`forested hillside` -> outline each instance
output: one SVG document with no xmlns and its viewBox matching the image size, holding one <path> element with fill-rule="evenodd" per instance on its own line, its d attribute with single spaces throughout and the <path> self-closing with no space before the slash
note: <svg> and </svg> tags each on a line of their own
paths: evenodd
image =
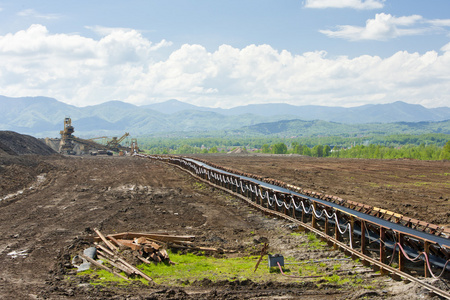
<svg viewBox="0 0 450 300">
<path fill-rule="evenodd" d="M 350 136 L 354 134 L 376 133 L 376 130 L 393 133 L 410 132 L 417 126 L 416 133 L 447 132 L 446 124 L 434 126 L 430 123 L 450 120 L 450 107 L 431 108 L 399 102 L 380 105 L 366 105 L 352 108 L 311 106 L 296 106 L 283 103 L 271 104 L 255 104 L 226 109 L 216 108 L 200 107 L 174 100 L 151 105 L 139 106 L 119 101 L 111 101 L 92 106 L 78 107 L 45 97 L 31 97 L 13 98 L 0 96 L 0 108 L 2 115 L 0 122 L 0 130 L 9 130 L 40 137 L 57 137 L 61 128 L 65 117 L 70 117 L 77 136 L 84 137 L 120 135 L 127 131 L 133 136 L 180 132 L 195 132 L 202 133 L 237 130 L 237 134 L 260 135 L 271 135 L 276 134 L 281 136 L 340 135 L 345 131 Z M 392 126 L 392 131 L 382 125 L 399 122 L 412 122 Z M 430 122 L 427 128 L 420 122 Z"/>
</svg>

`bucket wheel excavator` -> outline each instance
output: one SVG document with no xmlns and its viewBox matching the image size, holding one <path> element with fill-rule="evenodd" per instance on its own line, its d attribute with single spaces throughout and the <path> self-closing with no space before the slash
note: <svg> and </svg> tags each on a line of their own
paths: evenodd
<svg viewBox="0 0 450 300">
<path fill-rule="evenodd" d="M 109 141 L 106 143 L 106 147 L 113 151 L 120 152 L 118 151 L 125 149 L 120 144 L 129 134 L 127 131 L 124 135 L 119 138 L 118 137 L 114 137 Z"/>
<path fill-rule="evenodd" d="M 87 153 L 90 149 L 94 151 L 90 153 L 101 154 L 105 154 L 112 155 L 112 151 L 116 152 L 125 151 L 130 151 L 130 147 L 125 147 L 119 144 L 125 140 L 129 135 L 128 131 L 120 137 L 111 137 L 113 138 L 105 143 L 107 144 L 101 144 L 94 141 L 97 139 L 106 139 L 106 136 L 88 139 L 82 139 L 75 136 L 73 134 L 75 130 L 71 123 L 71 118 L 67 116 L 64 120 L 64 129 L 60 131 L 61 137 L 59 152 L 62 154 L 66 154 L 73 155 L 80 150 L 75 151 L 75 147 L 77 144 L 80 146 L 81 152 Z M 135 145 L 132 150 L 139 152 L 136 139 L 133 139 L 134 141 L 133 145 Z"/>
<path fill-rule="evenodd" d="M 74 128 L 71 124 L 71 119 L 67 117 L 64 120 L 64 129 L 60 131 L 61 137 L 60 145 L 59 150 L 60 153 L 65 154 L 73 155 L 75 154 L 74 149 L 74 141 L 75 137 L 72 135 L 74 132 Z"/>
</svg>

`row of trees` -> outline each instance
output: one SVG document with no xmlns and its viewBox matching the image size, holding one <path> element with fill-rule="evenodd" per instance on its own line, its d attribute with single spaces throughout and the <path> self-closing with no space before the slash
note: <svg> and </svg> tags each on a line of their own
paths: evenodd
<svg viewBox="0 0 450 300">
<path fill-rule="evenodd" d="M 407 158 L 423 160 L 450 160 L 450 140 L 442 147 L 422 144 L 418 146 L 412 145 L 406 145 L 402 147 L 389 147 L 371 144 L 367 146 L 361 145 L 357 145 L 345 149 L 338 146 L 333 147 L 333 149 L 328 145 L 316 145 L 311 148 L 303 144 L 303 146 L 296 142 L 292 143 L 290 150 L 284 143 L 278 143 L 271 146 L 266 144 L 262 146 L 261 153 L 286 154 L 290 153 L 316 157 L 331 157 L 354 158 L 383 159 L 388 159 Z"/>
<path fill-rule="evenodd" d="M 309 156 L 320 157 L 325 157 L 329 156 L 332 151 L 331 147 L 328 145 L 322 146 L 324 145 L 316 145 L 311 148 L 305 145 L 301 145 L 297 142 L 293 142 L 290 149 L 283 143 L 278 143 L 271 146 L 264 144 L 261 149 L 261 153 L 285 154 L 289 153 Z"/>
<path fill-rule="evenodd" d="M 450 134 L 438 133 L 433 133 L 416 135 L 408 134 L 384 135 L 372 135 L 356 137 L 328 136 L 304 137 L 296 137 L 256 136 L 231 135 L 215 136 L 205 133 L 198 133 L 197 136 L 188 135 L 180 137 L 179 135 L 151 136 L 143 136 L 139 137 L 139 144 L 143 149 L 158 148 L 166 148 L 171 150 L 175 150 L 185 145 L 197 148 L 205 147 L 209 149 L 213 147 L 221 148 L 246 147 L 250 149 L 261 149 L 266 144 L 270 146 L 279 143 L 285 143 L 289 148 L 293 148 L 296 142 L 298 144 L 305 145 L 310 148 L 316 145 L 333 145 L 329 147 L 338 146 L 342 148 L 348 148 L 354 145 L 369 145 L 371 144 L 389 147 L 399 147 L 407 145 L 414 145 L 418 146 L 422 144 L 429 145 L 433 144 L 442 148 L 450 138 Z"/>
<path fill-rule="evenodd" d="M 235 147 L 244 147 L 251 151 L 276 154 L 297 154 L 316 157 L 370 158 L 384 159 L 407 158 L 425 160 L 435 160 L 450 159 L 450 143 L 448 134 L 425 134 L 420 136 L 404 135 L 395 135 L 386 137 L 372 137 L 371 142 L 366 138 L 359 138 L 345 139 L 341 137 L 306 138 L 301 139 L 283 138 L 241 137 L 233 139 L 229 137 L 224 138 L 214 137 L 174 138 L 167 137 L 140 139 L 140 145 L 142 149 L 147 149 L 148 153 L 159 154 L 185 154 L 226 152 L 231 150 Z"/>
</svg>

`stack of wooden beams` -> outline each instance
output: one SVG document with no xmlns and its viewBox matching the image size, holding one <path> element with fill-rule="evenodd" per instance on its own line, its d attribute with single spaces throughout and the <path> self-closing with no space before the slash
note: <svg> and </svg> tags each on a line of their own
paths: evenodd
<svg viewBox="0 0 450 300">
<path fill-rule="evenodd" d="M 97 253 L 97 257 L 110 264 L 112 267 L 124 272 L 127 276 L 131 276 L 136 275 L 140 276 L 147 280 L 150 284 L 154 284 L 153 279 L 143 272 L 125 260 L 125 259 L 120 253 L 118 247 L 111 242 L 111 239 L 107 239 L 98 229 L 94 229 L 98 236 L 99 240 L 103 241 L 105 245 L 99 244 L 101 243 L 96 243 Z M 90 262 L 94 265 L 100 268 L 104 269 L 121 278 L 129 281 L 129 278 L 122 275 L 117 271 L 102 264 L 91 258 L 84 255 L 80 255 L 84 258 Z"/>
<path fill-rule="evenodd" d="M 194 246 L 193 243 L 194 236 L 185 236 L 171 235 L 167 233 L 138 233 L 128 232 L 108 235 L 104 236 L 98 229 L 94 229 L 98 236 L 94 238 L 95 243 L 97 250 L 97 257 L 106 262 L 114 268 L 124 272 L 128 276 L 133 276 L 137 275 L 142 277 L 151 283 L 154 283 L 150 277 L 134 266 L 125 260 L 121 253 L 124 249 L 129 249 L 133 250 L 135 256 L 141 261 L 148 264 L 153 263 L 157 264 L 161 262 L 165 263 L 174 264 L 170 259 L 166 249 L 172 248 L 177 249 L 182 249 L 198 251 L 229 252 L 235 251 L 225 251 L 221 249 Z M 121 275 L 113 269 L 107 267 L 88 257 L 81 255 L 86 259 L 93 264 L 110 272 L 119 277 L 128 280 L 128 278 Z"/>
<path fill-rule="evenodd" d="M 184 236 L 170 235 L 166 233 L 161 234 L 161 233 L 156 234 L 148 233 L 135 233 L 127 232 L 125 233 L 119 233 L 106 236 L 106 238 L 110 240 L 119 247 L 132 249 L 139 253 L 138 258 L 145 263 L 149 263 L 153 262 L 157 263 L 162 262 L 174 264 L 170 259 L 168 254 L 165 248 L 171 247 L 172 244 L 182 246 L 191 244 L 195 236 Z"/>
</svg>

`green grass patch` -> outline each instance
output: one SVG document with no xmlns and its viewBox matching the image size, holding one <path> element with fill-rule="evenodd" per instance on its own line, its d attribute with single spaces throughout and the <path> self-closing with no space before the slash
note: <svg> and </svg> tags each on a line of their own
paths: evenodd
<svg viewBox="0 0 450 300">
<path fill-rule="evenodd" d="M 336 275 L 338 274 L 334 274 L 330 276 L 325 276 L 324 279 L 330 283 L 334 283 L 336 284 L 341 280 L 340 276 Z"/>
<path fill-rule="evenodd" d="M 203 190 L 207 187 L 202 183 L 200 182 L 195 182 L 193 183 L 194 189 Z"/>
<path fill-rule="evenodd" d="M 303 264 L 298 270 L 298 274 L 299 272 L 300 276 L 313 276 L 320 275 L 321 272 L 319 272 L 319 266 L 316 264 Z"/>
<path fill-rule="evenodd" d="M 91 284 L 94 285 L 125 285 L 129 284 L 129 281 L 127 281 L 103 269 L 95 270 L 90 269 L 86 271 L 78 273 L 77 276 L 84 276 L 88 275 L 91 279 Z M 134 280 L 139 280 L 146 284 L 147 284 L 147 281 L 138 277 Z M 120 272 L 120 274 L 126 277 L 126 275 L 124 272 Z"/>
<path fill-rule="evenodd" d="M 327 243 L 323 241 L 322 241 L 313 233 L 308 233 L 307 235 L 307 239 L 308 241 L 300 245 L 302 247 L 307 247 L 310 249 L 320 249 L 326 247 L 327 247 Z"/>
<path fill-rule="evenodd" d="M 293 232 L 289 234 L 292 236 L 302 236 L 303 234 L 304 233 L 297 232 Z"/>
<path fill-rule="evenodd" d="M 137 266 L 154 280 L 158 284 L 177 286 L 182 286 L 187 285 L 195 281 L 200 281 L 204 279 L 208 279 L 214 282 L 226 280 L 231 281 L 248 279 L 257 282 L 282 280 L 282 276 L 277 272 L 270 272 L 267 265 L 267 256 L 264 257 L 259 266 L 258 270 L 253 272 L 259 256 L 253 256 L 230 258 L 215 258 L 210 256 L 196 255 L 191 253 L 183 254 L 174 253 L 168 250 L 170 258 L 177 265 L 161 264 L 141 264 Z M 89 270 L 76 275 L 79 276 L 88 276 L 91 278 L 90 283 L 93 285 L 126 285 L 130 283 L 125 280 L 120 278 L 104 270 Z M 134 281 L 139 280 L 146 284 L 148 282 L 137 275 Z M 286 259 L 285 257 L 285 261 L 292 261 L 292 258 Z M 285 272 L 292 272 L 288 269 L 284 269 Z M 70 280 L 70 276 L 66 279 Z M 123 272 L 122 275 L 126 276 Z"/>
<path fill-rule="evenodd" d="M 169 253 L 170 259 L 178 264 L 175 265 L 155 264 L 142 264 L 137 266 L 155 280 L 155 283 L 169 285 L 183 285 L 191 283 L 196 280 L 208 279 L 214 282 L 218 281 L 227 280 L 232 281 L 249 279 L 256 282 L 279 279 L 279 274 L 272 274 L 268 271 L 267 262 L 267 257 L 264 257 L 259 266 L 258 270 L 254 273 L 254 269 L 259 256 L 254 256 L 230 258 L 216 258 L 208 256 L 200 256 L 190 253 L 185 254 Z"/>
<path fill-rule="evenodd" d="M 99 270 L 96 272 L 96 276 L 94 276 L 94 281 L 91 283 L 94 285 L 103 285 L 107 283 L 109 284 L 113 283 L 117 284 L 122 284 L 126 285 L 128 282 L 125 280 L 121 278 L 116 276 L 105 270 Z M 125 273 L 122 272 L 121 275 L 123 275 L 126 277 Z"/>
<path fill-rule="evenodd" d="M 191 253 L 183 254 L 169 252 L 170 257 L 177 265 L 161 264 L 142 264 L 137 266 L 154 280 L 156 284 L 161 284 L 167 286 L 184 286 L 207 279 L 214 282 L 223 281 L 235 281 L 250 280 L 254 282 L 281 281 L 285 281 L 287 278 L 282 276 L 278 267 L 269 269 L 267 265 L 267 256 L 264 257 L 259 266 L 258 270 L 254 273 L 254 269 L 259 256 L 252 256 L 228 258 L 217 258 L 209 256 L 197 255 Z M 323 262 L 318 263 L 310 262 L 303 262 L 299 267 L 293 258 L 285 258 L 286 265 L 283 268 L 283 272 L 290 275 L 295 275 L 305 277 L 303 278 L 289 278 L 288 282 L 302 282 L 307 278 L 306 280 L 315 281 L 325 284 L 342 285 L 349 285 L 355 287 L 371 288 L 362 285 L 367 285 L 367 282 L 356 276 L 351 277 L 347 276 L 342 277 L 335 273 L 342 268 L 341 264 L 334 264 L 330 265 Z M 91 285 L 110 286 L 127 286 L 129 282 L 114 275 L 104 270 L 90 270 L 80 273 L 76 276 L 89 276 Z M 312 234 L 308 234 L 308 243 L 317 243 L 318 239 Z M 137 275 L 132 281 L 140 281 L 145 284 L 148 282 Z M 67 280 L 72 280 L 69 276 Z"/>
<path fill-rule="evenodd" d="M 267 265 L 267 255 L 261 260 L 258 270 L 254 272 L 255 265 L 259 257 L 258 255 L 252 256 L 225 258 L 217 258 L 210 256 L 198 255 L 191 253 L 182 254 L 168 251 L 170 258 L 177 265 L 161 264 L 141 264 L 136 266 L 152 278 L 157 284 L 161 284 L 167 286 L 184 286 L 207 279 L 214 282 L 223 281 L 235 281 L 250 280 L 254 282 L 281 281 L 286 281 L 286 277 L 282 276 L 278 267 L 269 269 Z M 295 262 L 293 258 L 285 257 L 286 264 L 283 268 L 283 272 L 290 275 L 304 276 L 308 280 L 315 281 L 327 284 L 342 285 L 361 286 L 368 283 L 355 276 L 349 277 L 341 277 L 335 273 L 343 268 L 340 263 L 329 264 L 322 262 L 315 263 L 305 261 L 301 263 Z M 127 286 L 129 282 L 114 275 L 104 270 L 90 270 L 80 273 L 76 276 L 89 276 L 91 285 L 109 286 L 107 285 L 122 286 Z M 307 239 L 306 243 L 308 248 L 321 247 L 326 247 L 326 243 L 320 241 L 312 232 L 306 235 Z M 288 282 L 303 282 L 305 278 L 289 278 Z M 140 281 L 145 284 L 148 282 L 137 275 L 132 281 Z M 68 276 L 66 280 L 72 280 Z"/>
</svg>

